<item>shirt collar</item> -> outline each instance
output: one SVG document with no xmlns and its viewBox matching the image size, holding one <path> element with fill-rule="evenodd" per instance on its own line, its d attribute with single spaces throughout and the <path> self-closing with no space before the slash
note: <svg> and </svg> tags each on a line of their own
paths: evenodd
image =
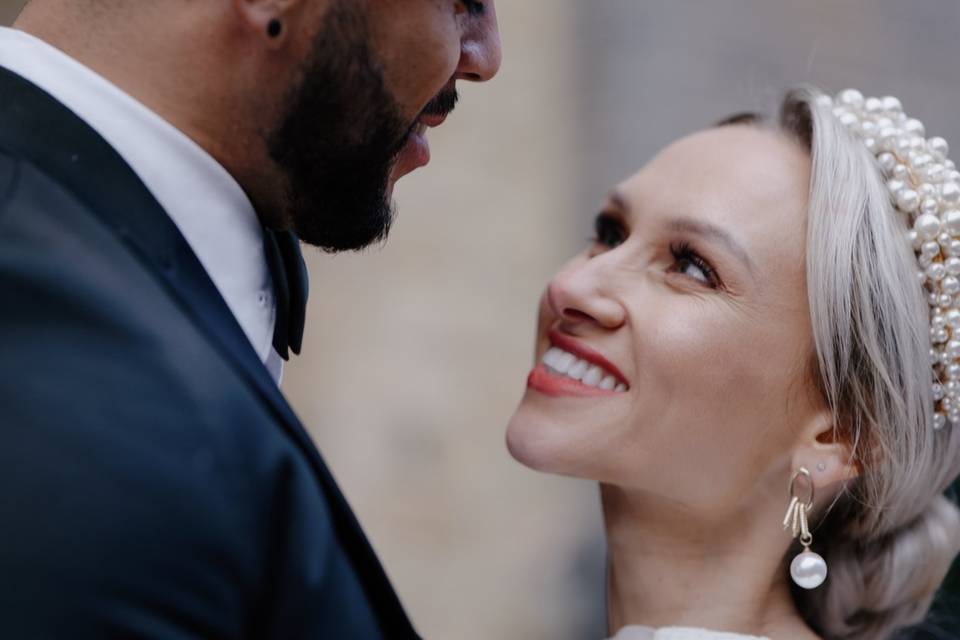
<svg viewBox="0 0 960 640">
<path fill-rule="evenodd" d="M 32 82 L 73 111 L 107 141 L 130 166 L 168 214 L 200 261 L 259 356 L 277 382 L 282 372 L 282 361 L 271 346 L 276 313 L 271 278 L 265 260 L 260 223 L 251 203 L 242 189 L 225 168 L 190 138 L 157 114 L 101 76 L 54 47 L 22 31 L 0 27 L 0 65 Z"/>
</svg>

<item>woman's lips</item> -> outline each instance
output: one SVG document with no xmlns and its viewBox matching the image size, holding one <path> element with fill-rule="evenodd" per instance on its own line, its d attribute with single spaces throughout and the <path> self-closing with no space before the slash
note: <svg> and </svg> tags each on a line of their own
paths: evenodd
<svg viewBox="0 0 960 640">
<path fill-rule="evenodd" d="M 547 333 L 551 345 L 570 353 L 583 360 L 599 367 L 615 377 L 619 382 L 629 388 L 629 382 L 624 374 L 615 365 L 602 355 L 569 336 L 556 329 L 552 329 Z"/>
<path fill-rule="evenodd" d="M 551 346 L 543 355 L 540 362 L 533 370 L 528 378 L 528 387 L 550 396 L 606 397 L 625 393 L 628 388 L 625 377 L 614 365 L 601 355 L 570 337 L 557 331 L 551 331 L 549 335 Z"/>
<path fill-rule="evenodd" d="M 606 397 L 620 395 L 624 392 L 602 389 L 594 386 L 590 386 L 566 376 L 553 373 L 544 364 L 538 364 L 530 373 L 527 381 L 528 387 L 549 396 L 558 397 L 568 396 L 589 397 Z"/>
</svg>

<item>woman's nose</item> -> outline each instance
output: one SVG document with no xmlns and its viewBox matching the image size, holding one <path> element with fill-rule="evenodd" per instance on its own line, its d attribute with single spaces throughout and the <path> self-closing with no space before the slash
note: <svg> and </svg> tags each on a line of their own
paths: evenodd
<svg viewBox="0 0 960 640">
<path fill-rule="evenodd" d="M 593 260 L 585 261 L 578 259 L 571 263 L 555 276 L 548 286 L 547 301 L 555 315 L 566 323 L 574 325 L 593 325 L 610 330 L 620 327 L 625 321 L 626 314 L 624 308 L 605 286 L 607 279 Z"/>
<path fill-rule="evenodd" d="M 471 17 L 461 40 L 461 53 L 456 72 L 456 78 L 469 81 L 484 82 L 493 78 L 499 70 L 502 59 L 501 42 L 494 4 L 493 0 L 488 0 L 484 4 L 484 11 L 482 15 Z"/>
</svg>

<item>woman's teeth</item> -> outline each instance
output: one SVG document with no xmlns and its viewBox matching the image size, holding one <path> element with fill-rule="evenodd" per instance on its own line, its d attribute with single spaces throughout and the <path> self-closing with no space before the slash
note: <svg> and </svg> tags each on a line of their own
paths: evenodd
<svg viewBox="0 0 960 640">
<path fill-rule="evenodd" d="M 574 355 L 556 347 L 551 347 L 544 355 L 541 362 L 552 373 L 565 376 L 578 381 L 588 386 L 610 391 L 625 392 L 627 387 L 622 383 L 618 383 L 615 377 L 600 367 L 578 358 Z"/>
</svg>

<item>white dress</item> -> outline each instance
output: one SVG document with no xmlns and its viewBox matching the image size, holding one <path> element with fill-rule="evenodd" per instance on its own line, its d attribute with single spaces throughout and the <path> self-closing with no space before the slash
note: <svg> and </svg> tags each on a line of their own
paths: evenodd
<svg viewBox="0 0 960 640">
<path fill-rule="evenodd" d="M 657 629 L 643 626 L 629 626 L 621 629 L 611 640 L 771 640 L 765 637 L 749 636 L 735 633 L 711 631 L 703 629 L 680 627 L 673 627 Z"/>
</svg>

